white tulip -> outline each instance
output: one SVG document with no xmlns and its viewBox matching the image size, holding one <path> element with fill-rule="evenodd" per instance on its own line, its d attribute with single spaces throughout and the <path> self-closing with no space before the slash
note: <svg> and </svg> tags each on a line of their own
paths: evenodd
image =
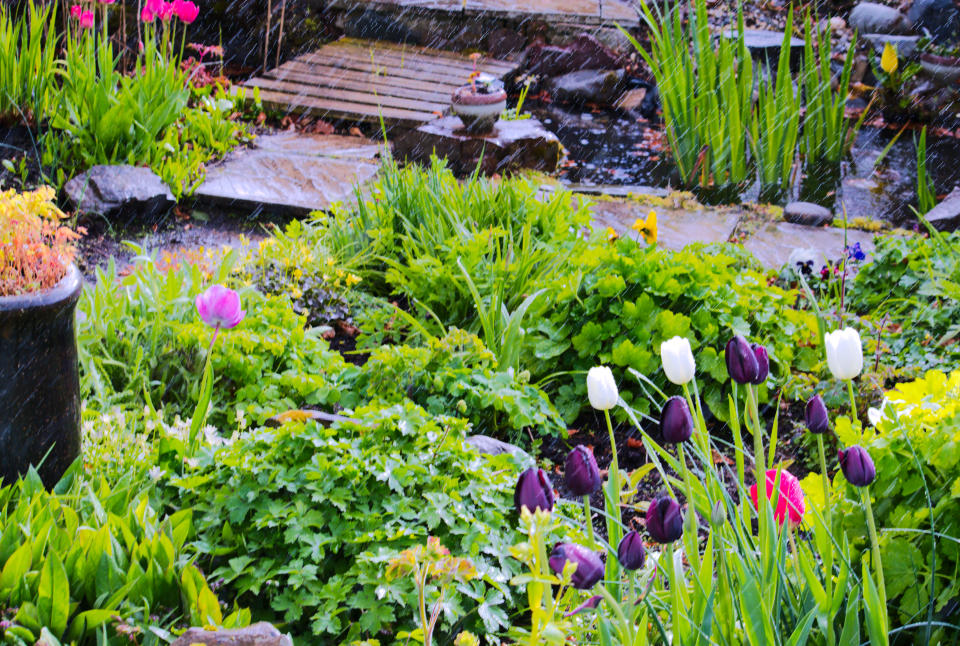
<svg viewBox="0 0 960 646">
<path fill-rule="evenodd" d="M 587 376 L 587 384 L 588 396 L 591 406 L 598 410 L 609 410 L 613 408 L 617 405 L 619 399 L 618 390 L 611 370 L 605 366 L 597 366 L 590 369 Z"/>
<path fill-rule="evenodd" d="M 695 362 L 692 352 L 690 343 L 687 338 L 676 336 L 662 343 L 660 351 L 663 369 L 668 379 L 676 385 L 683 385 L 689 383 L 695 376 Z"/>
<path fill-rule="evenodd" d="M 863 351 L 860 336 L 857 330 L 849 327 L 825 334 L 824 339 L 829 369 L 835 378 L 841 380 L 848 380 L 857 377 L 863 369 Z"/>
</svg>

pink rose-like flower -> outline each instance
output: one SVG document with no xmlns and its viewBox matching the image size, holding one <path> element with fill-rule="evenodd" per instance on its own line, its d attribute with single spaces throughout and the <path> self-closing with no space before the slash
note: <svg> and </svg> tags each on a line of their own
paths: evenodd
<svg viewBox="0 0 960 646">
<path fill-rule="evenodd" d="M 172 11 L 177 18 L 186 24 L 189 24 L 195 21 L 199 13 L 199 9 L 196 4 L 188 0 L 175 0 L 172 4 Z"/>
<path fill-rule="evenodd" d="M 796 477 L 782 469 L 780 473 L 779 492 L 776 509 L 774 513 L 777 523 L 782 525 L 787 517 L 792 525 L 797 525 L 801 522 L 805 509 L 805 500 L 800 484 Z M 777 470 L 772 468 L 766 472 L 765 480 L 767 499 L 772 498 L 774 484 L 776 480 Z M 755 508 L 758 506 L 757 483 L 750 488 L 750 495 Z"/>
<path fill-rule="evenodd" d="M 73 5 L 70 9 L 70 16 L 76 19 L 80 19 L 82 14 L 82 7 L 79 5 Z"/>
<path fill-rule="evenodd" d="M 94 13 L 89 10 L 84 10 L 79 19 L 80 28 L 89 29 L 93 28 L 94 24 Z"/>
<path fill-rule="evenodd" d="M 239 295 L 235 291 L 218 284 L 215 284 L 197 296 L 195 302 L 197 310 L 202 320 L 210 327 L 228 329 L 233 328 L 243 320 L 245 313 L 241 308 Z"/>
</svg>

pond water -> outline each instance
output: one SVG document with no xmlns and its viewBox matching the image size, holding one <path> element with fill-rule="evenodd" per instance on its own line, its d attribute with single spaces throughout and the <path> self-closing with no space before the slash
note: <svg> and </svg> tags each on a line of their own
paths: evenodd
<svg viewBox="0 0 960 646">
<path fill-rule="evenodd" d="M 536 104 L 530 109 L 560 140 L 568 152 L 570 162 L 561 172 L 561 179 L 572 184 L 621 186 L 626 185 L 669 187 L 672 166 L 659 146 L 662 139 L 662 129 L 618 111 L 577 110 L 566 106 Z M 838 215 L 845 206 L 849 216 L 886 220 L 898 225 L 913 226 L 917 222 L 909 206 L 916 206 L 916 152 L 914 138 L 919 132 L 906 130 L 878 164 L 884 149 L 897 134 L 895 129 L 864 127 L 860 131 L 849 161 L 843 163 L 841 187 L 829 205 Z M 928 171 L 932 176 L 938 195 L 948 193 L 960 180 L 960 139 L 952 137 L 933 137 L 928 135 Z M 754 186 L 742 196 L 748 201 L 757 199 L 758 186 Z M 793 198 L 797 198 L 798 190 L 795 186 Z"/>
</svg>

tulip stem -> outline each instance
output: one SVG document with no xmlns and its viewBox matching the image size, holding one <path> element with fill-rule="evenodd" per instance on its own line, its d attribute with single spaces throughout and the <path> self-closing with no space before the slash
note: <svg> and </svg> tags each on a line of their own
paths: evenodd
<svg viewBox="0 0 960 646">
<path fill-rule="evenodd" d="M 752 384 L 746 384 L 749 411 L 753 427 L 754 443 L 754 451 L 755 469 L 757 472 L 757 483 L 763 477 L 766 471 L 766 458 L 764 454 L 762 432 L 759 420 L 758 406 L 756 396 Z"/>
<path fill-rule="evenodd" d="M 833 594 L 832 590 L 833 584 L 833 547 L 831 544 L 822 556 L 825 573 L 825 586 L 827 601 L 827 643 L 831 646 L 835 643 L 833 620 L 831 611 L 833 600 Z M 825 516 L 828 536 L 832 534 L 832 514 L 830 500 L 830 483 L 827 471 L 823 437 L 822 433 L 816 434 L 822 479 Z"/>
<path fill-rule="evenodd" d="M 622 537 L 622 532 L 620 510 L 620 478 L 616 443 L 609 411 L 604 409 L 605 418 L 609 436 L 612 457 L 609 472 L 608 493 L 607 500 L 609 508 L 607 521 L 608 537 L 608 543 L 615 551 Z M 616 558 L 608 557 L 605 574 L 607 579 L 607 585 L 612 593 L 616 592 L 616 597 L 619 598 L 619 581 L 613 580 L 619 577 L 619 565 Z"/>
<path fill-rule="evenodd" d="M 590 542 L 592 547 L 596 548 L 596 543 L 592 520 L 592 515 L 590 501 L 590 494 L 584 496 L 584 509 L 585 521 L 588 531 Z"/>
<path fill-rule="evenodd" d="M 882 609 L 886 614 L 886 596 L 884 576 L 878 538 L 874 516 L 872 508 L 872 504 L 868 487 L 861 487 L 861 493 L 864 503 L 872 548 L 873 564 L 876 571 L 878 588 Z"/>
<path fill-rule="evenodd" d="M 847 385 L 851 406 L 851 414 L 853 418 L 854 422 L 859 422 L 856 401 L 855 392 L 852 379 L 847 380 Z"/>
</svg>

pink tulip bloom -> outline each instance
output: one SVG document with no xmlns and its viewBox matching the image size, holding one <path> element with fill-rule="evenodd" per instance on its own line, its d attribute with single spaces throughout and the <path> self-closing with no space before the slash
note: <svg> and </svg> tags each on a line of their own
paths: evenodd
<svg viewBox="0 0 960 646">
<path fill-rule="evenodd" d="M 94 24 L 94 14 L 91 10 L 86 10 L 82 12 L 79 21 L 80 27 L 85 29 L 89 29 L 93 28 Z"/>
<path fill-rule="evenodd" d="M 82 7 L 79 5 L 73 5 L 70 9 L 71 18 L 72 17 L 76 19 L 80 19 L 82 14 Z"/>
<path fill-rule="evenodd" d="M 172 4 L 172 9 L 177 18 L 186 24 L 189 24 L 195 21 L 199 13 L 199 8 L 195 3 L 188 0 L 175 0 Z"/>
<path fill-rule="evenodd" d="M 141 20 L 144 22 L 151 22 L 155 19 L 155 14 L 150 10 L 149 6 L 143 6 L 141 13 Z"/>
<path fill-rule="evenodd" d="M 776 521 L 782 526 L 787 516 L 792 525 L 797 525 L 801 522 L 805 509 L 805 502 L 803 493 L 797 478 L 785 470 L 780 470 L 779 493 L 776 508 L 774 512 Z M 766 472 L 765 478 L 767 498 L 772 498 L 773 488 L 777 475 L 777 469 L 771 469 Z M 750 488 L 750 495 L 755 508 L 758 506 L 757 483 Z"/>
<path fill-rule="evenodd" d="M 174 16 L 174 4 L 169 2 L 162 2 L 158 14 L 162 21 L 167 22 Z"/>
<path fill-rule="evenodd" d="M 146 0 L 146 1 L 141 12 L 141 19 L 145 22 L 152 22 L 157 17 L 163 18 L 164 5 L 168 4 L 163 0 Z"/>
<path fill-rule="evenodd" d="M 212 286 L 196 297 L 195 304 L 200 317 L 207 325 L 219 329 L 229 329 L 235 327 L 243 320 L 245 313 L 241 308 L 239 295 L 235 291 L 218 284 Z"/>
<path fill-rule="evenodd" d="M 112 4 L 117 0 L 99 0 L 100 3 L 105 4 Z"/>
</svg>

